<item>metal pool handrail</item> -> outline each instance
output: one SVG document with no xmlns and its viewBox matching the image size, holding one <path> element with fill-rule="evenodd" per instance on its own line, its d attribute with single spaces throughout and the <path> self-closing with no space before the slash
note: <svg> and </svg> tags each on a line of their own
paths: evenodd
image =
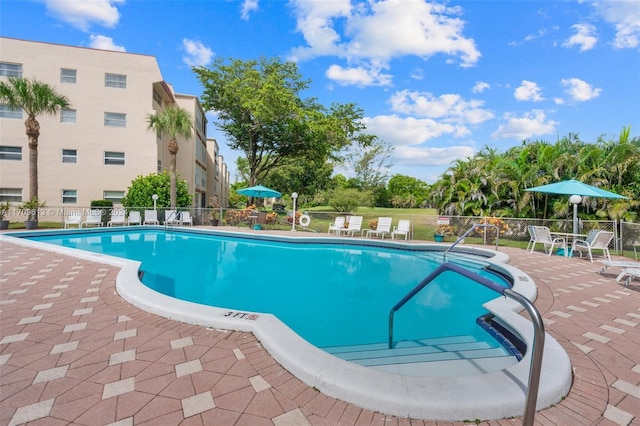
<svg viewBox="0 0 640 426">
<path fill-rule="evenodd" d="M 498 249 L 499 229 L 496 225 L 492 224 L 475 224 L 469 229 L 452 244 L 443 254 L 443 262 L 445 262 L 447 253 L 450 251 L 460 242 L 476 228 L 483 228 L 492 227 L 496 229 L 496 252 Z"/>
<path fill-rule="evenodd" d="M 394 313 L 403 306 L 420 291 L 429 284 L 438 276 L 446 271 L 452 271 L 478 283 L 504 296 L 519 302 L 527 311 L 533 324 L 534 332 L 529 378 L 527 389 L 523 426 L 532 426 L 534 422 L 541 369 L 545 335 L 543 322 L 540 314 L 536 307 L 526 298 L 518 293 L 491 280 L 450 262 L 442 264 L 431 273 L 398 302 L 389 312 L 389 324 L 388 339 L 389 349 L 393 348 L 393 327 Z"/>
</svg>

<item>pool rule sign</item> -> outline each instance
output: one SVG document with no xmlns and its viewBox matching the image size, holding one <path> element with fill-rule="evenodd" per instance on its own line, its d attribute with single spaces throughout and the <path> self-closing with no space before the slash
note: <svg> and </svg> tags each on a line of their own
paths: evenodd
<svg viewBox="0 0 640 426">
<path fill-rule="evenodd" d="M 445 216 L 439 216 L 437 219 L 437 225 L 449 225 L 450 223 L 450 218 Z"/>
</svg>

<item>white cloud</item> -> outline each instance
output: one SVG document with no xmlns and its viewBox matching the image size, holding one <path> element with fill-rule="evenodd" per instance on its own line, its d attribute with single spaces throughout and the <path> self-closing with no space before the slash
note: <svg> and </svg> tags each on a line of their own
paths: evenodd
<svg viewBox="0 0 640 426">
<path fill-rule="evenodd" d="M 109 28 L 113 27 L 119 22 L 120 14 L 116 6 L 118 4 L 123 4 L 125 0 L 110 0 L 72 1 L 46 0 L 45 3 L 48 11 L 59 19 L 70 24 L 83 31 L 88 31 L 91 25 L 94 24 Z"/>
<path fill-rule="evenodd" d="M 395 149 L 391 157 L 394 166 L 424 167 L 448 165 L 457 160 L 472 157 L 474 153 L 474 148 L 467 146 L 437 147 L 401 146 Z"/>
<path fill-rule="evenodd" d="M 616 31 L 616 35 L 612 45 L 616 48 L 635 48 L 640 46 L 640 2 L 634 0 L 628 1 L 610 1 L 603 1 L 593 2 L 592 4 L 598 14 L 606 21 L 614 25 Z"/>
<path fill-rule="evenodd" d="M 249 14 L 253 11 L 257 10 L 258 8 L 258 0 L 244 0 L 242 4 L 241 13 L 241 17 L 244 21 L 249 19 Z"/>
<path fill-rule="evenodd" d="M 116 51 L 122 52 L 126 52 L 126 49 L 122 46 L 116 45 L 111 37 L 101 35 L 91 34 L 90 37 L 90 47 L 96 49 Z"/>
<path fill-rule="evenodd" d="M 595 45 L 597 41 L 597 37 L 595 35 L 596 29 L 593 25 L 587 24 L 576 24 L 571 27 L 576 30 L 576 34 L 573 35 L 562 45 L 566 47 L 579 46 L 581 52 L 586 51 L 592 49 Z"/>
<path fill-rule="evenodd" d="M 421 144 L 431 139 L 447 134 L 454 134 L 458 129 L 455 125 L 444 123 L 440 123 L 434 120 L 425 118 L 421 119 L 412 117 L 403 118 L 396 115 L 381 115 L 370 118 L 366 118 L 362 121 L 366 124 L 367 132 L 376 135 L 381 139 L 395 146 L 410 145 L 416 145 Z"/>
<path fill-rule="evenodd" d="M 539 102 L 545 99 L 541 96 L 541 90 L 536 83 L 525 80 L 523 80 L 520 86 L 514 90 L 514 95 L 515 99 L 519 101 L 530 101 Z"/>
<path fill-rule="evenodd" d="M 491 134 L 492 138 L 497 139 L 514 139 L 523 140 L 542 135 L 554 133 L 558 123 L 547 118 L 544 112 L 540 110 L 532 110 L 530 113 L 526 113 L 519 117 L 509 113 L 505 114 L 504 117 L 506 124 L 500 125 L 498 129 Z"/>
<path fill-rule="evenodd" d="M 349 0 L 323 1 L 291 0 L 297 20 L 297 29 L 304 37 L 307 45 L 291 49 L 290 60 L 303 60 L 321 56 L 339 56 L 350 62 L 349 68 L 372 69 L 386 69 L 392 59 L 405 56 L 416 56 L 426 59 L 439 53 L 456 59 L 462 67 L 474 66 L 481 56 L 473 39 L 465 37 L 463 33 L 464 22 L 458 18 L 460 7 L 448 7 L 441 4 L 429 3 L 423 0 L 383 0 L 356 3 L 353 8 Z"/>
<path fill-rule="evenodd" d="M 584 81 L 577 78 L 571 78 L 569 79 L 562 79 L 561 83 L 565 88 L 565 92 L 574 100 L 583 102 L 598 97 L 602 90 L 599 88 L 595 88 Z"/>
<path fill-rule="evenodd" d="M 186 53 L 183 57 L 183 61 L 190 66 L 203 66 L 208 64 L 211 60 L 214 54 L 211 49 L 203 45 L 200 41 L 190 40 L 185 38 L 183 41 L 183 47 Z"/>
<path fill-rule="evenodd" d="M 326 76 L 330 79 L 341 85 L 374 86 L 386 86 L 391 84 L 391 75 L 382 73 L 381 74 L 380 69 L 367 69 L 362 67 L 352 68 L 344 68 L 338 65 L 331 65 L 326 72 Z"/>
<path fill-rule="evenodd" d="M 470 124 L 479 124 L 494 117 L 492 112 L 483 108 L 484 101 L 476 100 L 465 100 L 460 95 L 454 94 L 444 94 L 437 97 L 429 93 L 423 92 L 412 92 L 405 90 L 393 94 L 390 99 L 393 111 L 405 114 L 431 118 L 436 118 L 448 123 L 454 123 L 459 125 Z"/>
<path fill-rule="evenodd" d="M 472 92 L 475 93 L 481 93 L 488 89 L 490 89 L 490 85 L 488 83 L 480 81 L 479 82 L 478 80 L 472 89 Z"/>
</svg>

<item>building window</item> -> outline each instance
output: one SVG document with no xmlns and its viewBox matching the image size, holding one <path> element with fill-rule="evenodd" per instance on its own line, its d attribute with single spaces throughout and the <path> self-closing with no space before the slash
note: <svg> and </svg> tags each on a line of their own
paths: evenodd
<svg viewBox="0 0 640 426">
<path fill-rule="evenodd" d="M 20 203 L 23 201 L 22 196 L 22 188 L 0 188 L 0 202 L 16 202 Z"/>
<path fill-rule="evenodd" d="M 125 165 L 125 153 L 123 152 L 105 152 L 104 155 L 104 164 L 107 165 Z"/>
<path fill-rule="evenodd" d="M 105 112 L 104 119 L 104 126 L 122 127 L 126 127 L 126 114 L 120 113 L 113 113 Z"/>
<path fill-rule="evenodd" d="M 73 149 L 63 149 L 62 152 L 62 162 L 65 163 L 77 163 L 77 150 Z"/>
<path fill-rule="evenodd" d="M 160 106 L 162 106 L 162 99 L 160 95 L 157 90 L 154 89 L 153 92 L 153 100 Z"/>
<path fill-rule="evenodd" d="M 22 64 L 18 64 L 5 62 L 0 62 L 0 76 L 13 77 L 18 77 L 18 78 L 22 77 Z"/>
<path fill-rule="evenodd" d="M 0 160 L 15 160 L 22 161 L 22 147 L 10 146 L 0 146 Z"/>
<path fill-rule="evenodd" d="M 77 111 L 73 109 L 62 109 L 61 112 L 60 119 L 62 123 L 76 123 L 76 115 Z"/>
<path fill-rule="evenodd" d="M 162 172 L 162 162 L 163 161 L 159 160 L 157 162 L 157 171 L 158 173 Z"/>
<path fill-rule="evenodd" d="M 15 109 L 11 108 L 6 104 L 0 104 L 0 118 L 22 119 L 23 115 L 22 110 L 21 108 L 17 108 Z"/>
<path fill-rule="evenodd" d="M 73 69 L 68 69 L 62 68 L 61 70 L 60 79 L 61 83 L 70 83 L 75 84 L 77 81 L 77 70 Z"/>
<path fill-rule="evenodd" d="M 126 75 L 112 74 L 106 74 L 105 77 L 105 86 L 108 87 L 122 88 L 126 88 Z"/>
<path fill-rule="evenodd" d="M 121 204 L 122 199 L 124 198 L 125 192 L 123 191 L 109 191 L 105 190 L 104 192 L 103 190 L 103 199 L 106 200 L 110 200 L 115 204 Z"/>
<path fill-rule="evenodd" d="M 77 202 L 77 190 L 73 190 L 63 189 L 62 192 L 62 203 L 65 204 L 76 204 Z"/>
</svg>

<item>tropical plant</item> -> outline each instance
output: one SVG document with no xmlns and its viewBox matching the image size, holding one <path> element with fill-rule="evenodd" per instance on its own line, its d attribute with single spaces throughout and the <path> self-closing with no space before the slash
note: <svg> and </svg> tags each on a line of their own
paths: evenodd
<svg viewBox="0 0 640 426">
<path fill-rule="evenodd" d="M 169 170 L 171 179 L 170 184 L 170 208 L 176 208 L 176 161 L 179 148 L 178 144 L 177 137 L 181 136 L 187 139 L 191 137 L 193 128 L 193 119 L 190 113 L 185 109 L 175 105 L 171 105 L 154 114 L 148 114 L 147 117 L 148 128 L 154 130 L 158 133 L 169 137 L 168 149 L 170 156 L 170 166 Z"/>
<path fill-rule="evenodd" d="M 45 202 L 39 202 L 37 198 L 32 198 L 22 204 L 20 208 L 23 213 L 27 215 L 27 221 L 38 221 L 38 210 L 45 207 Z"/>
<path fill-rule="evenodd" d="M 6 104 L 8 108 L 15 110 L 22 108 L 27 116 L 25 124 L 29 150 L 29 200 L 38 199 L 38 144 L 40 133 L 40 125 L 36 117 L 43 115 L 55 115 L 59 110 L 70 107 L 70 100 L 47 84 L 34 79 L 29 79 L 21 77 L 9 77 L 7 82 L 0 82 L 0 103 Z M 37 220 L 37 210 L 35 220 Z"/>
<path fill-rule="evenodd" d="M 9 201 L 7 201 L 3 203 L 0 203 L 0 220 L 4 220 L 6 216 L 10 209 L 10 205 Z"/>
<path fill-rule="evenodd" d="M 437 226 L 435 233 L 435 235 L 446 236 L 450 236 L 454 234 L 454 227 L 450 225 L 446 225 L 442 224 Z"/>
</svg>

